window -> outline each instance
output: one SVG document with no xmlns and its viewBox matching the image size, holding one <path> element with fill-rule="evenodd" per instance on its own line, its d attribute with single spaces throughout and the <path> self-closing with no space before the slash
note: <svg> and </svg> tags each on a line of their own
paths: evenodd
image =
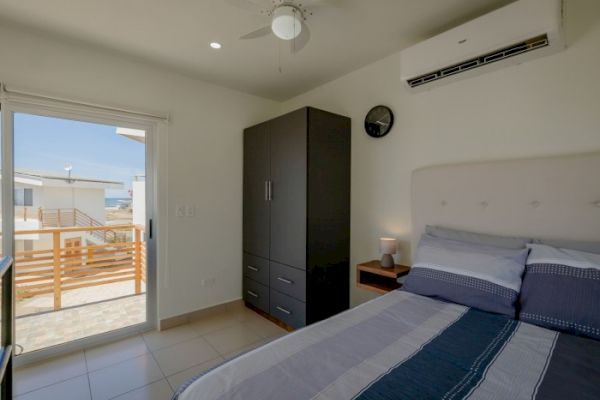
<svg viewBox="0 0 600 400">
<path fill-rule="evenodd" d="M 32 251 L 33 251 L 34 247 L 33 245 L 34 241 L 32 240 L 24 240 L 23 243 L 23 250 L 27 252 Z"/>
<path fill-rule="evenodd" d="M 33 189 L 29 188 L 16 188 L 15 191 L 15 195 L 14 197 L 16 206 L 29 206 L 29 207 L 33 206 Z"/>
</svg>

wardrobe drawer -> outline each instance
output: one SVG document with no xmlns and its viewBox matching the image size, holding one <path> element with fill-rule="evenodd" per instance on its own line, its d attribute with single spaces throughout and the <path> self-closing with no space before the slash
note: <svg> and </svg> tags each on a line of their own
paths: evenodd
<svg viewBox="0 0 600 400">
<path fill-rule="evenodd" d="M 261 283 L 268 286 L 269 284 L 269 261 L 263 258 L 244 253 L 243 256 L 243 275 L 252 279 L 257 282 Z"/>
<path fill-rule="evenodd" d="M 252 280 L 244 276 L 243 285 L 243 299 L 247 302 L 251 304 L 265 312 L 269 313 L 269 288 L 266 286 Z"/>
<path fill-rule="evenodd" d="M 270 314 L 293 328 L 300 328 L 306 325 L 305 303 L 272 289 L 270 291 Z"/>
<path fill-rule="evenodd" d="M 270 262 L 270 287 L 282 293 L 286 294 L 304 302 L 306 301 L 306 271 L 293 268 L 288 266 L 273 262 Z"/>
</svg>

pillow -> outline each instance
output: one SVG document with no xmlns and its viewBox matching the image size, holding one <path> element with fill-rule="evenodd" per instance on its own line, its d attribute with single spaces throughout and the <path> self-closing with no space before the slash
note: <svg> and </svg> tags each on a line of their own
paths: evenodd
<svg viewBox="0 0 600 400">
<path fill-rule="evenodd" d="M 510 249 L 487 245 L 476 244 L 438 238 L 424 234 L 418 246 L 415 261 L 403 286 L 404 290 L 422 295 L 435 297 L 483 310 L 508 315 L 515 318 L 515 306 L 521 286 L 521 278 L 524 270 L 528 249 Z"/>
<path fill-rule="evenodd" d="M 528 258 L 520 299 L 521 306 L 520 319 L 527 322 L 565 332 L 600 339 L 600 254 L 589 253 L 537 244 L 530 244 L 531 252 Z"/>
<path fill-rule="evenodd" d="M 600 242 L 584 241 L 561 240 L 549 239 L 535 239 L 532 243 L 541 244 L 553 247 L 567 249 L 575 250 L 584 252 L 600 254 Z"/>
<path fill-rule="evenodd" d="M 531 242 L 532 240 L 527 238 L 513 237 L 485 234 L 453 229 L 443 227 L 426 225 L 426 234 L 439 238 L 454 240 L 476 244 L 489 245 L 505 248 L 514 249 L 521 249 L 525 248 L 526 244 Z"/>
</svg>

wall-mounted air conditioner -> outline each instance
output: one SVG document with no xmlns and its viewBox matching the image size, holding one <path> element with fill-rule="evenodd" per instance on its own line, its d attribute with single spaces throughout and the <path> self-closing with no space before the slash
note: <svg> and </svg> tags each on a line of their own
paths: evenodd
<svg viewBox="0 0 600 400">
<path fill-rule="evenodd" d="M 565 45 L 562 23 L 562 0 L 520 0 L 401 51 L 401 79 L 413 91 L 420 91 L 461 79 L 555 53 L 563 49 Z"/>
</svg>

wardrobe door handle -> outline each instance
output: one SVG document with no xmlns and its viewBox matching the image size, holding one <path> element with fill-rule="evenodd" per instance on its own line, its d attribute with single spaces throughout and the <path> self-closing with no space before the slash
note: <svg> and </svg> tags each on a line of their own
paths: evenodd
<svg viewBox="0 0 600 400">
<path fill-rule="evenodd" d="M 273 187 L 272 181 L 268 181 L 268 195 L 269 201 L 272 201 L 273 197 L 272 185 Z"/>
<path fill-rule="evenodd" d="M 278 280 L 289 285 L 293 284 L 293 281 L 282 277 L 278 277 L 277 280 Z"/>
<path fill-rule="evenodd" d="M 251 271 L 258 272 L 259 270 L 260 269 L 250 265 L 247 265 L 247 268 L 251 270 Z"/>
<path fill-rule="evenodd" d="M 276 309 L 288 315 L 291 315 L 292 313 L 292 312 L 280 306 L 276 306 Z"/>
<path fill-rule="evenodd" d="M 270 199 L 270 194 L 269 181 L 265 181 L 264 184 L 265 197 L 265 201 L 269 201 Z"/>
<path fill-rule="evenodd" d="M 258 298 L 259 296 L 258 294 L 250 290 L 247 290 L 247 294 L 248 294 L 253 297 Z"/>
</svg>

